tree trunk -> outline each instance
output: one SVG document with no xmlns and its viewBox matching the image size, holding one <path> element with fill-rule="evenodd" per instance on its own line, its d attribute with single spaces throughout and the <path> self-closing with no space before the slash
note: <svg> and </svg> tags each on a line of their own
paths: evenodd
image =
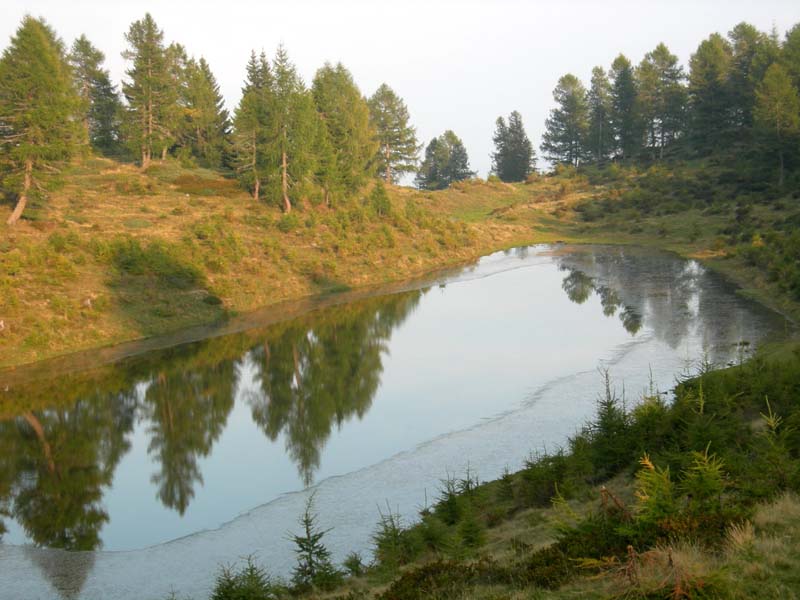
<svg viewBox="0 0 800 600">
<path fill-rule="evenodd" d="M 385 180 L 386 184 L 392 184 L 391 175 L 391 170 L 389 158 L 390 156 L 390 149 L 388 145 L 386 145 L 384 151 L 386 161 L 385 174 Z"/>
<path fill-rule="evenodd" d="M 168 150 L 166 146 L 165 145 L 162 149 L 161 158 L 161 162 L 164 162 L 166 159 L 167 154 L 167 150 Z"/>
<path fill-rule="evenodd" d="M 12 213 L 7 221 L 7 225 L 14 225 L 22 215 L 27 203 L 28 194 L 32 183 L 32 178 L 33 162 L 30 158 L 25 161 L 25 171 L 23 188 L 16 205 Z"/>
<path fill-rule="evenodd" d="M 52 456 L 52 451 L 48 441 L 47 440 L 41 423 L 37 417 L 31 412 L 27 412 L 23 416 L 34 431 L 41 445 L 48 467 L 48 471 L 52 474 L 57 474 L 54 460 Z"/>
<path fill-rule="evenodd" d="M 253 195 L 254 200 L 257 201 L 259 200 L 260 185 L 260 181 L 257 175 L 256 175 L 255 179 Z"/>
<path fill-rule="evenodd" d="M 287 213 L 291 212 L 291 203 L 288 194 L 288 174 L 287 155 L 285 151 L 282 154 L 282 190 L 283 198 L 284 212 Z"/>
<path fill-rule="evenodd" d="M 779 149 L 779 188 L 782 189 L 784 185 L 785 175 L 784 154 L 783 149 Z"/>
</svg>

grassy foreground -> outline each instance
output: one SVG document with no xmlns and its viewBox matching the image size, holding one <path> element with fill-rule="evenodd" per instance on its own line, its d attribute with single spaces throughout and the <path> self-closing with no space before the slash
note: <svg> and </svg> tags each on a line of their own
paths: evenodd
<svg viewBox="0 0 800 600">
<path fill-rule="evenodd" d="M 520 184 L 472 180 L 435 193 L 397 187 L 389 189 L 389 210 L 375 206 L 369 190 L 337 207 L 301 205 L 290 215 L 253 200 L 232 181 L 208 170 L 183 168 L 171 161 L 153 166 L 145 174 L 132 166 L 92 157 L 62 172 L 60 186 L 43 205 L 15 227 L 0 226 L 0 367 L 13 366 L 63 354 L 178 331 L 186 327 L 223 321 L 228 317 L 287 300 L 398 281 L 515 245 L 559 241 L 653 245 L 699 259 L 736 281 L 745 293 L 795 319 L 800 316 L 800 274 L 766 268 L 776 262 L 764 234 L 800 223 L 800 210 L 794 198 L 763 203 L 759 194 L 743 190 L 720 169 L 707 164 L 622 170 L 616 167 L 583 173 L 567 170 Z M 780 255 L 791 266 L 793 255 Z"/>
</svg>

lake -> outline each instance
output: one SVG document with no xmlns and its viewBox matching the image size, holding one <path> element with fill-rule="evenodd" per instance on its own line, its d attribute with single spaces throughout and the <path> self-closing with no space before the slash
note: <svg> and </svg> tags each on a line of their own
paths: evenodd
<svg viewBox="0 0 800 600">
<path fill-rule="evenodd" d="M 399 511 L 407 524 L 436 495 L 443 478 L 470 472 L 485 480 L 498 477 L 505 468 L 518 469 L 529 454 L 558 448 L 593 415 L 603 368 L 609 371 L 617 392 L 630 406 L 651 388 L 667 394 L 677 380 L 708 362 L 718 366 L 743 360 L 760 341 L 782 336 L 788 326 L 781 317 L 737 295 L 733 287 L 695 262 L 644 249 L 603 246 L 570 247 L 557 245 L 520 248 L 485 257 L 473 265 L 394 292 L 326 305 L 288 319 L 266 318 L 243 331 L 140 354 L 106 365 L 85 355 L 86 368 L 48 375 L 48 365 L 0 373 L 0 598 L 160 599 L 171 590 L 205 599 L 218 566 L 251 554 L 273 574 L 286 575 L 294 564 L 288 534 L 294 530 L 308 494 L 314 491 L 320 526 L 333 528 L 324 539 L 338 561 L 354 549 L 368 555 L 380 505 Z"/>
</svg>

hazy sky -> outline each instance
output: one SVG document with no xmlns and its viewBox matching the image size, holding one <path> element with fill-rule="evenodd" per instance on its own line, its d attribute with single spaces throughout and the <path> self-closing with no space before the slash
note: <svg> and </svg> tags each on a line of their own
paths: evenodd
<svg viewBox="0 0 800 600">
<path fill-rule="evenodd" d="M 700 41 L 715 30 L 724 34 L 743 19 L 766 31 L 775 26 L 781 35 L 800 20 L 800 0 L 655 1 L 549 0 L 450 1 L 316 0 L 252 1 L 230 0 L 155 1 L 3 0 L 0 42 L 4 48 L 25 13 L 44 17 L 68 44 L 83 32 L 106 54 L 108 67 L 116 83 L 124 76 L 125 63 L 119 53 L 125 48 L 124 35 L 131 22 L 149 10 L 165 33 L 165 40 L 182 43 L 190 54 L 205 57 L 216 75 L 231 112 L 239 100 L 245 65 L 251 49 L 265 50 L 270 57 L 281 41 L 309 85 L 316 69 L 326 61 L 341 61 L 353 74 L 363 93 L 370 95 L 384 80 L 406 101 L 420 140 L 425 142 L 447 129 L 453 129 L 465 142 L 473 167 L 484 176 L 490 167 L 491 138 L 496 117 L 518 109 L 537 150 L 547 113 L 552 107 L 552 90 L 561 74 L 572 72 L 587 84 L 592 66 L 599 64 L 607 67 L 620 51 L 636 63 L 662 40 L 685 64 Z"/>
</svg>

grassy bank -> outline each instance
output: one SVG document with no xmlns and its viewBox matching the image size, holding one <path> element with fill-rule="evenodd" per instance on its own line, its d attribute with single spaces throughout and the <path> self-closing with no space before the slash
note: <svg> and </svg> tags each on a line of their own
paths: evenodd
<svg viewBox="0 0 800 600">
<path fill-rule="evenodd" d="M 491 223 L 468 225 L 431 210 L 424 198 L 402 189 L 393 190 L 389 210 L 375 210 L 368 188 L 363 195 L 335 208 L 307 206 L 285 216 L 277 208 L 253 201 L 233 182 L 207 170 L 184 170 L 170 162 L 141 173 L 133 167 L 94 158 L 63 173 L 62 186 L 28 220 L 0 232 L 0 318 L 3 322 L 0 367 L 21 364 L 69 352 L 167 333 L 191 326 L 223 320 L 229 316 L 290 299 L 404 279 L 451 264 L 464 262 L 491 250 L 525 241 L 523 228 L 509 228 Z"/>
<path fill-rule="evenodd" d="M 743 292 L 797 320 L 799 316 L 797 286 L 787 289 L 785 273 L 763 268 L 772 258 L 764 249 L 770 233 L 800 220 L 797 200 L 742 193 L 740 184 L 727 182 L 725 172 L 706 164 L 630 169 L 609 168 L 585 172 L 567 170 L 520 184 L 473 180 L 434 193 L 391 187 L 388 211 L 377 206 L 369 190 L 337 207 L 302 205 L 290 215 L 251 199 L 232 181 L 210 171 L 180 168 L 174 161 L 154 166 L 144 174 L 132 166 L 100 159 L 89 159 L 62 172 L 60 187 L 24 222 L 0 232 L 0 338 L 0 367 L 17 365 L 70 352 L 174 332 L 190 326 L 218 322 L 236 314 L 288 300 L 405 279 L 515 245 L 562 241 L 582 243 L 622 243 L 655 246 L 700 259 L 739 284 Z"/>
</svg>

